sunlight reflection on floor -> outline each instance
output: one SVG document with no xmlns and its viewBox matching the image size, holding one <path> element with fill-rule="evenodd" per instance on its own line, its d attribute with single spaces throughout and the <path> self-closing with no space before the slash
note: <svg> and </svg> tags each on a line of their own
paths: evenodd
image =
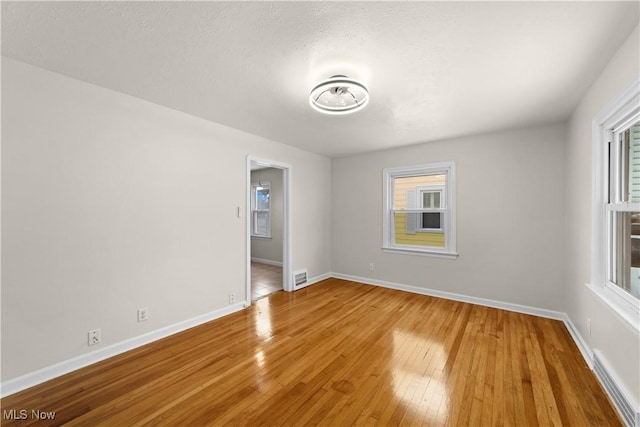
<svg viewBox="0 0 640 427">
<path fill-rule="evenodd" d="M 447 355 L 441 344 L 427 340 L 414 334 L 401 331 L 393 331 L 392 382 L 395 397 L 414 410 L 424 414 L 426 419 L 435 423 L 444 423 L 448 412 L 449 400 L 446 386 L 438 372 L 444 375 L 443 370 L 447 359 Z"/>
<path fill-rule="evenodd" d="M 254 316 L 256 334 L 261 340 L 266 341 L 271 340 L 272 336 L 272 318 L 269 301 L 265 299 L 256 303 L 255 318 Z"/>
</svg>

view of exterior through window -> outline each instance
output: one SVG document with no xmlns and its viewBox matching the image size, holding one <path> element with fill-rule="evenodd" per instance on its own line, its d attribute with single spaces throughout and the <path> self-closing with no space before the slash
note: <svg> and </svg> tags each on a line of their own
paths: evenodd
<svg viewBox="0 0 640 427">
<path fill-rule="evenodd" d="M 609 190 L 607 208 L 609 258 L 608 278 L 609 282 L 617 286 L 635 297 L 640 299 L 640 213 L 637 208 L 640 201 L 640 122 L 636 122 L 631 125 L 613 131 L 612 140 L 609 150 Z"/>
<path fill-rule="evenodd" d="M 455 204 L 454 165 L 451 161 L 406 167 L 390 168 L 384 170 L 385 182 L 384 192 L 385 196 L 383 242 L 383 249 L 449 256 L 455 256 L 455 217 L 454 210 Z"/>
<path fill-rule="evenodd" d="M 259 237 L 271 237 L 270 204 L 270 183 L 261 182 L 257 184 L 252 184 L 252 197 L 251 201 L 252 207 L 252 236 Z"/>
<path fill-rule="evenodd" d="M 446 184 L 446 176 L 442 174 L 428 175 L 404 177 L 397 177 L 393 179 L 394 203 L 393 207 L 395 236 L 394 243 L 398 244 L 436 247 L 443 248 L 445 244 L 445 236 L 443 216 L 445 201 L 443 191 Z"/>
</svg>

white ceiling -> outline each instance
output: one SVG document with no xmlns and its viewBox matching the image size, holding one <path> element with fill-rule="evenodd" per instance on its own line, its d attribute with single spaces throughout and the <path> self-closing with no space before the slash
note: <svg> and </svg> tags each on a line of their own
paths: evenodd
<svg viewBox="0 0 640 427">
<path fill-rule="evenodd" d="M 284 143 L 329 156 L 339 156 L 440 139 L 565 120 L 614 53 L 638 23 L 640 2 L 209 2 L 2 2 L 2 55 Z M 308 92 L 317 82 L 335 74 L 345 74 L 363 82 L 370 88 L 371 102 L 362 112 L 340 117 L 323 115 L 308 107 Z"/>
</svg>

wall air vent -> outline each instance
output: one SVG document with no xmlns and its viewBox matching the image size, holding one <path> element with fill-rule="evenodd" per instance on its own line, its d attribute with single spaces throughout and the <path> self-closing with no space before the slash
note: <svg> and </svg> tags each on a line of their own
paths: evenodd
<svg viewBox="0 0 640 427">
<path fill-rule="evenodd" d="M 609 373 L 609 371 L 599 356 L 597 351 L 594 351 L 594 371 L 607 392 L 614 403 L 625 422 L 630 427 L 640 426 L 640 413 L 636 412 L 629 400 L 618 386 L 616 381 Z"/>
<path fill-rule="evenodd" d="M 293 289 L 295 290 L 300 289 L 300 288 L 305 286 L 308 282 L 308 274 L 306 269 L 304 270 L 293 271 Z"/>
</svg>

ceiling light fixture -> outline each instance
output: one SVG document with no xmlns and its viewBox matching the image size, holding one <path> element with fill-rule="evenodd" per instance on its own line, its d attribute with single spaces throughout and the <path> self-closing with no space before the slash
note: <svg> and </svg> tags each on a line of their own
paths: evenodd
<svg viewBox="0 0 640 427">
<path fill-rule="evenodd" d="M 335 75 L 328 79 L 319 83 L 311 91 L 309 100 L 311 107 L 322 113 L 338 115 L 351 113 L 361 109 L 367 105 L 369 98 L 369 93 L 366 87 L 357 81 L 349 78 L 343 75 Z"/>
</svg>

